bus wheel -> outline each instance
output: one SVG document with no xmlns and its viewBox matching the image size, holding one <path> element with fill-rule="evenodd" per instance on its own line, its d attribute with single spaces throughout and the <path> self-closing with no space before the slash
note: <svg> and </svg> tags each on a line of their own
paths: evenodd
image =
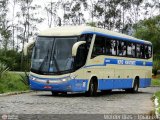
<svg viewBox="0 0 160 120">
<path fill-rule="evenodd" d="M 50 92 L 52 92 L 52 96 L 57 96 L 58 94 L 58 92 L 52 91 Z"/>
<path fill-rule="evenodd" d="M 133 93 L 137 93 L 139 88 L 139 80 L 137 79 L 135 79 L 134 83 L 133 88 L 129 89 L 126 89 L 127 92 Z"/>
<path fill-rule="evenodd" d="M 97 94 L 97 88 L 98 84 L 96 80 L 91 79 L 89 86 L 89 89 L 86 93 L 87 96 L 96 96 Z"/>
</svg>

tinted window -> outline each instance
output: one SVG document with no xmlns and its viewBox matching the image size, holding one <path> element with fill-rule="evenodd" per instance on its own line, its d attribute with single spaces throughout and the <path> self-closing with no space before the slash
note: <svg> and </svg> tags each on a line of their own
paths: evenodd
<svg viewBox="0 0 160 120">
<path fill-rule="evenodd" d="M 151 58 L 152 56 L 152 46 L 148 46 L 148 57 Z"/>
<path fill-rule="evenodd" d="M 139 58 L 141 57 L 140 46 L 140 44 L 137 44 L 136 47 L 136 57 Z"/>
<path fill-rule="evenodd" d="M 140 56 L 141 54 L 140 58 L 145 58 L 145 46 L 144 45 L 140 45 L 140 54 L 141 52 Z"/>
<path fill-rule="evenodd" d="M 145 59 L 148 59 L 152 57 L 152 47 L 147 45 L 145 47 Z"/>
<path fill-rule="evenodd" d="M 126 51 L 127 45 L 126 47 L 126 42 L 122 41 L 117 41 L 117 54 L 120 56 L 126 56 Z"/>
<path fill-rule="evenodd" d="M 97 36 L 95 40 L 94 47 L 93 45 L 92 57 L 96 57 L 98 55 L 104 55 L 105 53 L 105 39 L 106 38 Z"/>
<path fill-rule="evenodd" d="M 135 43 L 128 42 L 127 47 L 127 56 L 130 57 L 136 57 L 136 55 L 135 52 L 136 54 L 135 49 L 136 51 Z"/>
<path fill-rule="evenodd" d="M 116 40 L 106 39 L 106 54 L 109 55 L 116 55 Z"/>
<path fill-rule="evenodd" d="M 103 37 L 97 36 L 94 44 L 92 55 L 92 57 L 94 57 L 98 55 L 108 55 L 124 57 L 134 58 L 147 59 L 151 58 L 152 56 L 152 46 L 148 45 L 140 44 L 133 42 L 126 41 L 120 40 L 115 40 L 105 37 Z"/>
</svg>

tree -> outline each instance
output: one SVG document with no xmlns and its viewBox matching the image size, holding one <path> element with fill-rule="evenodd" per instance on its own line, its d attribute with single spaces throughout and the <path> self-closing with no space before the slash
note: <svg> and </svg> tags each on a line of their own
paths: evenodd
<svg viewBox="0 0 160 120">
<path fill-rule="evenodd" d="M 0 32 L 2 40 L 2 42 L 5 52 L 7 51 L 8 47 L 10 41 L 9 41 L 11 36 L 11 32 L 9 28 L 10 28 L 9 21 L 7 18 L 8 8 L 8 0 L 1 0 L 0 3 Z"/>
<path fill-rule="evenodd" d="M 45 9 L 47 13 L 48 27 L 51 28 L 53 23 L 53 21 L 55 25 L 59 25 L 60 27 L 60 21 L 61 21 L 59 16 L 57 14 L 57 9 L 59 8 L 60 2 L 52 2 L 52 0 L 51 1 L 45 8 Z"/>
<path fill-rule="evenodd" d="M 87 26 L 96 27 L 96 23 L 94 22 L 90 22 L 86 23 Z"/>
<path fill-rule="evenodd" d="M 140 6 L 143 1 L 144 0 L 132 0 L 131 3 L 132 1 L 132 6 L 133 12 L 131 12 L 133 17 L 133 23 L 136 23 L 138 22 L 139 21 L 140 7 Z M 137 30 L 137 28 L 136 24 L 135 25 L 135 30 Z"/>
<path fill-rule="evenodd" d="M 13 0 L 13 2 L 9 4 L 13 5 L 12 6 L 12 26 L 11 24 L 12 30 L 12 49 L 15 50 L 15 31 L 16 25 L 14 24 L 15 16 L 15 9 L 17 0 Z"/>
<path fill-rule="evenodd" d="M 158 72 L 158 71 L 160 68 L 160 57 L 159 56 L 155 56 L 154 58 L 153 65 L 153 74 L 156 76 Z"/>
<path fill-rule="evenodd" d="M 94 14 L 96 18 L 97 16 L 98 22 L 98 26 L 105 28 L 109 29 L 107 30 L 119 29 L 120 27 L 121 22 L 120 19 L 121 17 L 119 16 L 121 16 L 119 7 L 120 3 L 120 1 L 118 0 L 99 0 L 94 7 Z"/>
<path fill-rule="evenodd" d="M 128 27 L 130 27 L 132 23 L 131 24 L 131 19 L 128 15 L 127 13 L 130 8 L 131 10 L 131 0 L 124 0 L 126 1 L 122 0 L 120 3 L 120 15 L 121 13 L 120 18 L 120 22 L 119 26 L 120 24 L 119 29 L 120 27 L 119 31 L 123 33 L 126 33 L 127 34 L 128 30 L 127 32 Z"/>
<path fill-rule="evenodd" d="M 154 16 L 153 12 L 154 14 L 157 10 L 158 15 L 160 15 L 160 0 L 153 0 L 151 1 L 147 0 L 144 2 L 144 6 L 143 9 L 145 9 L 144 15 L 145 19 L 149 18 Z"/>
<path fill-rule="evenodd" d="M 85 23 L 85 21 L 83 11 L 85 11 L 87 8 L 87 1 L 85 0 L 73 0 L 72 2 L 68 2 L 65 4 L 64 5 L 64 13 L 65 11 L 64 16 L 64 22 L 65 24 L 67 20 L 67 23 L 74 25 L 80 25 L 84 23 Z M 66 11 L 67 8 L 67 13 Z"/>
<path fill-rule="evenodd" d="M 144 20 L 141 21 L 136 24 L 137 31 L 135 31 L 134 36 L 141 39 L 147 40 L 152 42 L 154 47 L 153 48 L 153 52 L 156 56 L 157 55 L 160 53 L 160 46 L 159 48 L 160 42 L 160 21 L 159 23 L 160 19 L 160 15 Z"/>
<path fill-rule="evenodd" d="M 22 41 L 22 45 L 21 60 L 21 68 L 22 70 L 23 58 L 23 51 L 25 42 L 28 42 L 30 37 L 31 37 L 35 34 L 36 34 L 37 27 L 36 26 L 37 23 L 41 23 L 43 20 L 43 18 L 41 18 L 37 17 L 37 11 L 35 11 L 42 7 L 38 5 L 34 5 L 32 4 L 33 0 L 20 0 L 18 1 L 20 5 L 20 12 L 17 13 L 17 17 L 22 18 L 18 20 L 20 21 L 18 21 L 20 25 L 19 25 L 18 29 L 21 31 L 19 35 L 18 34 L 18 38 Z"/>
<path fill-rule="evenodd" d="M 71 2 L 67 1 L 61 1 L 61 5 L 63 10 L 63 25 L 70 24 L 69 21 L 70 23 L 69 19 L 70 21 L 70 13 L 69 13 L 71 10 L 71 4 L 72 6 Z"/>
</svg>

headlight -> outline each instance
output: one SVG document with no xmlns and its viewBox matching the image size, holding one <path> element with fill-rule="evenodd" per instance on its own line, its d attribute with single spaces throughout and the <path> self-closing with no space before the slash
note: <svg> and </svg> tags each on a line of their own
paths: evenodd
<svg viewBox="0 0 160 120">
<path fill-rule="evenodd" d="M 63 82 L 66 82 L 68 80 L 66 79 L 62 79 Z"/>
<path fill-rule="evenodd" d="M 30 76 L 29 79 L 37 82 L 46 83 L 46 80 L 40 79 Z"/>
<path fill-rule="evenodd" d="M 63 82 L 65 82 L 72 79 L 69 77 L 67 77 L 60 80 Z"/>
<path fill-rule="evenodd" d="M 70 77 L 72 79 L 74 79 L 78 76 L 76 75 L 75 75 L 72 73 L 71 72 Z"/>
</svg>

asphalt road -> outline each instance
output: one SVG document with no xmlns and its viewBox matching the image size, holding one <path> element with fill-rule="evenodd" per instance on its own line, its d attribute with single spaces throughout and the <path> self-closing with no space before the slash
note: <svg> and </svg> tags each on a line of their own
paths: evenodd
<svg viewBox="0 0 160 120">
<path fill-rule="evenodd" d="M 51 92 L 35 92 L 27 93 L 16 95 L 6 96 L 0 97 L 0 114 L 149 114 L 153 109 L 154 111 L 154 106 L 152 101 L 151 98 L 153 94 L 157 91 L 160 91 L 160 87 L 149 87 L 147 88 L 139 89 L 139 93 L 134 94 L 130 93 L 126 93 L 125 91 L 113 91 L 109 94 L 105 94 L 105 95 L 100 93 L 99 92 L 97 97 L 87 97 L 82 93 L 71 94 L 65 95 L 53 96 L 52 97 Z"/>
</svg>

